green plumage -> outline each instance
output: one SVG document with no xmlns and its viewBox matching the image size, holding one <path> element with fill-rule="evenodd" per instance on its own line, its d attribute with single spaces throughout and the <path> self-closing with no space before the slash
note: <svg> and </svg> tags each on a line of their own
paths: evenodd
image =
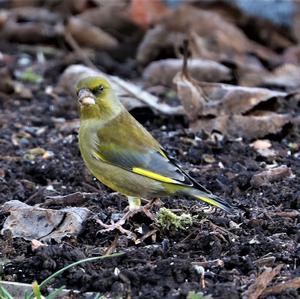
<svg viewBox="0 0 300 299">
<path fill-rule="evenodd" d="M 231 206 L 212 194 L 186 174 L 173 160 L 169 158 L 161 146 L 141 124 L 136 121 L 120 102 L 113 91 L 108 81 L 99 77 L 90 77 L 80 81 L 77 86 L 77 91 L 81 102 L 80 113 L 81 121 L 79 135 L 79 143 L 82 156 L 86 165 L 93 175 L 100 181 L 112 189 L 128 196 L 147 198 L 176 194 L 184 194 L 192 196 L 232 213 Z"/>
</svg>

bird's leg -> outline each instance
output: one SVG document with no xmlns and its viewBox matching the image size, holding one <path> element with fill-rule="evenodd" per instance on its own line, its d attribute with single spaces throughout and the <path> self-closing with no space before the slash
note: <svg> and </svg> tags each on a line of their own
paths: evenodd
<svg viewBox="0 0 300 299">
<path fill-rule="evenodd" d="M 144 213 L 144 214 L 152 220 L 154 220 L 154 216 L 149 210 L 152 206 L 156 200 L 156 199 L 151 200 L 151 201 L 144 206 L 141 206 L 141 199 L 137 197 L 134 197 L 128 196 L 129 208 L 129 210 L 125 213 L 121 219 L 114 223 L 113 220 L 111 224 L 106 224 L 102 222 L 102 221 L 98 219 L 97 221 L 104 229 L 100 230 L 100 232 L 105 232 L 112 231 L 117 229 L 118 230 L 123 234 L 125 234 L 135 239 L 136 235 L 128 230 L 127 230 L 122 227 L 126 222 L 127 220 L 136 214 L 140 212 Z"/>
<path fill-rule="evenodd" d="M 128 196 L 129 207 L 129 211 L 130 215 L 127 217 L 129 218 L 140 212 L 144 213 L 144 214 L 152 220 L 154 220 L 154 216 L 149 210 L 152 206 L 155 201 L 156 200 L 152 200 L 144 206 L 141 205 L 141 198 L 136 197 Z"/>
<path fill-rule="evenodd" d="M 124 229 L 122 225 L 124 225 L 127 219 L 128 219 L 127 214 L 130 212 L 128 211 L 119 221 L 115 222 L 111 221 L 111 224 L 106 224 L 104 223 L 99 219 L 96 220 L 98 224 L 105 228 L 99 231 L 100 233 L 105 232 L 112 231 L 117 229 L 118 230 L 123 234 L 127 235 L 130 238 L 134 240 L 136 239 L 136 235 L 130 231 L 126 229 Z"/>
<path fill-rule="evenodd" d="M 138 212 L 141 207 L 141 198 L 137 197 L 129 196 L 126 198 L 128 199 L 129 207 L 129 211 L 133 212 L 137 210 Z"/>
</svg>

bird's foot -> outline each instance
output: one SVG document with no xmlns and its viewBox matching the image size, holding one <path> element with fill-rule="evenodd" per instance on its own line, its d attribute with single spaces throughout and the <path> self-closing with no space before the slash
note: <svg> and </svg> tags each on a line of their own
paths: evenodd
<svg viewBox="0 0 300 299">
<path fill-rule="evenodd" d="M 126 229 L 122 227 L 131 216 L 132 218 L 131 211 L 129 211 L 125 213 L 125 214 L 121 219 L 116 222 L 111 221 L 111 224 L 106 224 L 104 223 L 99 219 L 96 220 L 98 224 L 105 228 L 98 231 L 102 233 L 104 232 L 107 232 L 115 230 L 119 230 L 121 234 L 127 235 L 128 237 L 132 239 L 136 239 L 136 235 L 129 230 Z"/>
<path fill-rule="evenodd" d="M 150 201 L 150 202 L 143 206 L 137 205 L 129 205 L 129 211 L 125 213 L 123 217 L 119 220 L 116 222 L 111 221 L 111 224 L 106 224 L 104 223 L 99 219 L 96 220 L 98 224 L 105 228 L 98 231 L 102 233 L 107 232 L 115 230 L 119 230 L 121 234 L 127 235 L 127 236 L 134 240 L 138 237 L 132 232 L 124 228 L 123 227 L 127 220 L 134 216 L 135 214 L 139 213 L 143 213 L 149 218 L 153 221 L 155 218 L 153 214 L 150 211 L 156 200 L 157 199 L 155 199 Z"/>
</svg>

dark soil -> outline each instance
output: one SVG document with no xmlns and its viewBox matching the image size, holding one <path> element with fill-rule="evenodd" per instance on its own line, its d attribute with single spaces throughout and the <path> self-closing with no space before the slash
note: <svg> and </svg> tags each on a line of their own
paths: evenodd
<svg viewBox="0 0 300 299">
<path fill-rule="evenodd" d="M 187 130 L 184 119 L 156 115 L 146 109 L 132 112 L 153 134 L 169 152 L 176 157 L 195 179 L 217 194 L 227 198 L 239 210 L 239 215 L 227 215 L 220 210 L 212 211 L 197 202 L 187 198 L 169 198 L 161 199 L 163 205 L 179 214 L 188 212 L 196 218 L 194 224 L 186 230 L 162 230 L 142 214 L 135 215 L 124 227 L 142 236 L 136 229 L 141 227 L 145 233 L 156 227 L 157 232 L 137 245 L 131 240 L 116 232 L 100 233 L 101 228 L 93 218 L 87 220 L 79 237 L 65 238 L 61 244 L 53 243 L 33 251 L 30 242 L 18 238 L 14 239 L 7 233 L 0 236 L 0 259 L 6 263 L 0 275 L 2 279 L 30 283 L 35 280 L 41 281 L 57 270 L 79 259 L 104 254 L 109 247 L 115 245 L 117 251 L 126 252 L 123 256 L 83 265 L 69 270 L 54 281 L 54 286 L 64 285 L 68 288 L 83 291 L 97 291 L 113 297 L 136 298 L 185 298 L 190 290 L 200 291 L 215 298 L 241 298 L 242 294 L 264 268 L 284 264 L 283 270 L 272 283 L 293 278 L 300 275 L 299 216 L 276 215 L 277 212 L 298 210 L 300 206 L 300 162 L 299 151 L 300 135 L 292 128 L 280 136 L 269 136 L 278 155 L 270 160 L 260 156 L 250 145 L 251 141 L 225 138 L 218 140 L 203 134 L 195 135 Z M 32 205 L 44 202 L 49 195 L 65 195 L 77 192 L 95 192 L 81 205 L 93 211 L 94 215 L 106 223 L 124 212 L 127 201 L 96 181 L 86 170 L 78 148 L 77 129 L 66 125 L 78 118 L 75 98 L 62 94 L 56 99 L 45 92 L 47 85 L 55 86 L 63 67 L 53 67 L 41 85 L 24 84 L 33 91 L 33 98 L 25 100 L 17 96 L 1 97 L 0 137 L 1 159 L 0 204 L 12 200 L 20 200 Z M 259 188 L 252 188 L 250 182 L 253 174 L 264 170 L 273 163 L 290 167 L 293 175 Z M 37 146 L 54 153 L 46 159 L 41 156 L 29 157 L 28 150 Z M 205 270 L 205 288 L 201 288 L 200 276 L 193 263 L 203 262 Z M 300 293 L 294 290 L 287 290 L 279 295 L 267 298 L 299 298 Z M 51 57 L 48 64 L 59 65 L 60 57 Z M 8 215 L 1 213 L 0 218 L 0 229 Z M 202 154 L 211 155 L 215 160 L 204 159 Z M 156 204 L 151 211 L 155 213 L 159 208 Z M 17 138 L 17 144 L 13 145 L 12 138 Z M 53 205 L 49 208 L 61 208 Z M 211 262 L 218 259 L 222 262 Z"/>
</svg>

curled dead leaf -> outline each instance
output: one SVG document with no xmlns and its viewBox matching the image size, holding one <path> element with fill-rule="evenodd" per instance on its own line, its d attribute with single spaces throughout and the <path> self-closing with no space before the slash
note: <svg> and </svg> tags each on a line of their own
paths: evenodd
<svg viewBox="0 0 300 299">
<path fill-rule="evenodd" d="M 31 206 L 17 200 L 12 200 L 3 204 L 1 208 L 5 212 L 10 214 L 5 221 L 3 226 L 2 233 L 7 230 L 11 231 L 13 237 L 20 237 L 29 240 L 37 239 L 43 241 L 54 239 L 54 240 L 59 241 L 64 237 L 70 235 L 75 235 L 80 232 L 83 221 L 87 218 L 90 213 L 89 209 L 75 207 L 58 210 L 47 209 Z"/>
<path fill-rule="evenodd" d="M 190 59 L 189 62 L 189 71 L 191 75 L 195 79 L 200 81 L 213 82 L 226 81 L 232 79 L 231 70 L 225 66 L 221 64 L 211 60 L 199 59 Z M 181 71 L 182 65 L 182 59 L 165 59 L 163 60 L 155 61 L 149 64 L 145 69 L 143 73 L 143 77 L 147 80 L 154 84 L 161 84 L 171 86 L 173 82 L 173 79 L 177 73 Z"/>
<path fill-rule="evenodd" d="M 202 115 L 224 115 L 243 114 L 249 111 L 259 104 L 265 102 L 269 100 L 287 96 L 288 94 L 284 92 L 280 92 L 262 88 L 249 87 L 237 86 L 226 84 L 199 82 L 197 84 L 201 89 L 202 94 L 206 96 L 209 100 Z"/>
<path fill-rule="evenodd" d="M 191 5 L 181 5 L 174 10 L 169 12 L 154 28 L 148 30 L 138 50 L 137 59 L 141 64 L 145 64 L 154 59 L 161 50 L 169 47 L 173 48 L 180 44 L 187 37 L 187 33 L 191 35 L 192 43 L 191 51 L 193 58 L 205 58 L 219 61 L 226 59 L 232 60 L 235 56 L 246 55 L 249 53 L 255 53 L 257 56 L 267 60 L 278 60 L 278 56 L 273 51 L 255 43 L 247 38 L 247 36 L 238 28 L 218 14 L 214 12 L 207 11 Z"/>
<path fill-rule="evenodd" d="M 87 22 L 82 20 L 78 17 L 71 17 L 66 28 L 66 29 L 78 43 L 84 47 L 88 47 L 93 48 L 99 50 L 107 50 L 116 48 L 118 44 L 117 40 L 109 34 L 99 28 L 94 26 Z"/>
<path fill-rule="evenodd" d="M 7 16 L 8 17 L 4 18 L 4 12 L 2 12 L 2 20 L 0 36 L 1 38 L 16 42 L 25 43 L 36 43 L 55 42 L 62 38 L 64 29 L 59 15 L 52 13 L 48 10 L 42 8 L 32 7 L 28 8 L 24 7 L 20 7 L 7 12 Z"/>
<path fill-rule="evenodd" d="M 291 116 L 287 114 L 277 114 L 272 111 L 274 105 L 270 105 L 271 109 L 259 113 L 255 110 L 258 105 L 264 102 L 270 101 L 274 104 L 277 99 L 286 97 L 288 93 L 275 91 L 264 88 L 244 87 L 218 83 L 200 82 L 192 78 L 187 69 L 187 61 L 184 60 L 183 70 L 175 76 L 174 81 L 177 86 L 178 97 L 182 103 L 186 114 L 190 122 L 190 127 L 195 131 L 203 130 L 209 133 L 217 131 L 227 135 L 254 138 L 262 137 L 268 134 L 280 132 L 283 126 L 288 123 L 293 121 Z"/>
<path fill-rule="evenodd" d="M 208 133 L 215 131 L 221 132 L 222 134 L 239 137 L 252 138 L 263 137 L 269 134 L 275 134 L 281 131 L 283 126 L 291 122 L 291 117 L 287 114 L 282 114 L 270 113 L 258 116 L 252 115 L 224 115 L 218 116 L 214 118 L 202 118 L 198 119 L 190 125 L 193 131 L 204 131 Z"/>
<path fill-rule="evenodd" d="M 201 88 L 197 83 L 197 81 L 193 80 L 184 70 L 175 76 L 174 82 L 177 86 L 177 90 L 178 96 L 181 101 L 184 108 L 186 114 L 190 121 L 195 121 L 199 115 L 203 115 L 205 104 L 205 98 Z"/>
<path fill-rule="evenodd" d="M 285 64 L 277 68 L 271 73 L 263 77 L 262 84 L 266 86 L 278 87 L 292 89 L 299 88 L 300 86 L 300 68 L 298 65 L 290 64 Z"/>
</svg>

